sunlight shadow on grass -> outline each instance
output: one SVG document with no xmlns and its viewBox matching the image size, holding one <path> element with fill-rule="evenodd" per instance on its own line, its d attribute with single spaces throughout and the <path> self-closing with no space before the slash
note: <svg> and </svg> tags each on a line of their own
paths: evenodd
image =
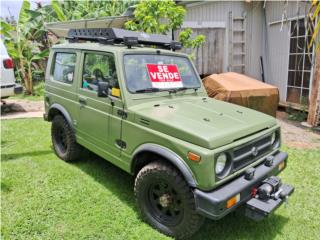
<svg viewBox="0 0 320 240">
<path fill-rule="evenodd" d="M 207 220 L 200 230 L 192 239 L 196 240 L 205 239 L 273 239 L 280 233 L 282 228 L 288 221 L 288 219 L 280 215 L 273 215 L 261 222 L 255 222 L 238 213 L 233 213 L 218 221 Z M 109 191 L 113 193 L 118 199 L 136 211 L 138 211 L 135 204 L 135 200 L 133 191 L 134 179 L 132 176 L 105 160 L 91 153 L 87 157 L 83 157 L 83 159 L 72 164 L 90 176 L 96 181 L 105 187 Z"/>
<path fill-rule="evenodd" d="M 16 160 L 22 157 L 26 157 L 26 156 L 30 157 L 34 157 L 43 155 L 52 154 L 52 150 L 42 150 L 44 151 L 40 151 L 26 152 L 18 153 L 2 154 L 1 157 L 1 161 L 3 162 L 12 160 Z"/>
<path fill-rule="evenodd" d="M 131 208 L 135 208 L 135 202 L 133 190 L 134 178 L 129 174 L 107 161 L 92 153 L 87 153 L 88 156 L 72 164 L 77 167 L 87 174 L 91 176 L 92 178 L 118 197 L 119 200 L 123 202 Z"/>
<path fill-rule="evenodd" d="M 10 185 L 6 184 L 2 179 L 1 181 L 1 192 L 6 193 L 11 192 L 11 188 Z"/>
<path fill-rule="evenodd" d="M 284 226 L 289 220 L 289 219 L 280 215 L 272 215 L 260 222 L 256 222 L 252 220 L 247 218 L 243 215 L 238 212 L 227 215 L 227 216 L 220 220 L 216 221 L 207 219 L 204 225 L 196 235 L 190 238 L 194 240 L 207 239 L 253 239 L 251 240 L 260 239 L 274 239 L 279 234 L 281 234 L 281 230 Z"/>
</svg>

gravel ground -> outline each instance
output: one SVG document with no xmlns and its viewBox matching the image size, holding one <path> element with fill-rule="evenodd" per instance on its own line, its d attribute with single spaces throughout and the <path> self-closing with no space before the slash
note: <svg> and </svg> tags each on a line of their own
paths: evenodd
<svg viewBox="0 0 320 240">
<path fill-rule="evenodd" d="M 301 149 L 316 149 L 316 148 L 320 149 L 320 132 L 318 131 L 313 131 L 310 129 L 302 126 L 299 122 L 291 121 L 287 120 L 287 114 L 284 112 L 277 112 L 277 119 L 281 127 L 282 139 L 284 143 L 285 144 L 290 147 Z"/>
<path fill-rule="evenodd" d="M 292 121 L 287 120 L 287 113 L 278 111 L 277 118 L 282 130 L 282 139 L 285 144 L 290 147 L 302 149 L 309 149 L 320 148 L 320 132 L 311 131 L 309 128 L 302 127 L 300 123 Z M 13 99 L 7 99 L 5 105 L 1 104 L 1 119 L 29 118 L 39 117 L 43 116 L 44 109 L 44 105 L 42 101 L 33 101 Z"/>
</svg>

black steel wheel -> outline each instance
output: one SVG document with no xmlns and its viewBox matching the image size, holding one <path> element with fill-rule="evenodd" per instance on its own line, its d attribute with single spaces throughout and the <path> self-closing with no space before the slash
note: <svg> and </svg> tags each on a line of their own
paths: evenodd
<svg viewBox="0 0 320 240">
<path fill-rule="evenodd" d="M 82 149 L 79 144 L 77 144 L 73 130 L 69 124 L 66 120 L 62 115 L 56 115 L 53 119 L 51 128 L 51 132 L 53 147 L 55 152 L 57 156 L 63 160 L 68 162 L 72 161 L 77 160 L 79 156 Z"/>
<path fill-rule="evenodd" d="M 146 197 L 148 204 L 149 211 L 157 221 L 169 226 L 174 226 L 178 225 L 181 221 L 183 217 L 183 211 L 184 211 L 181 197 L 174 188 L 174 187 L 165 180 L 159 181 L 154 184 L 150 184 L 148 191 L 146 191 L 147 196 Z"/>
<path fill-rule="evenodd" d="M 195 204 L 193 194 L 190 188 L 181 175 L 176 169 L 169 165 L 163 164 L 160 162 L 152 162 L 141 169 L 136 178 L 135 183 L 135 193 L 138 205 L 141 211 L 143 219 L 155 228 L 166 235 L 178 238 L 184 238 L 189 237 L 195 233 L 200 227 L 203 222 L 203 217 L 197 214 L 195 210 Z"/>
</svg>

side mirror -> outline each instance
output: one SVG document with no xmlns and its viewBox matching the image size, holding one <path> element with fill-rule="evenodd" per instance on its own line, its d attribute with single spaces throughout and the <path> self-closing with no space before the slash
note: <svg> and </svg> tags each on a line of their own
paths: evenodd
<svg viewBox="0 0 320 240">
<path fill-rule="evenodd" d="M 107 82 L 100 82 L 102 81 L 98 82 L 97 87 L 98 85 L 98 92 L 97 90 L 98 97 L 108 97 L 109 83 Z"/>
</svg>

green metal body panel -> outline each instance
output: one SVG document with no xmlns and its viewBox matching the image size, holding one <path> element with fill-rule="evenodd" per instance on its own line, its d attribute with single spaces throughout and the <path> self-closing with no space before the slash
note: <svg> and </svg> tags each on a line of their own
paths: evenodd
<svg viewBox="0 0 320 240">
<path fill-rule="evenodd" d="M 259 164 L 267 156 L 279 150 L 275 149 L 259 159 L 222 180 L 216 181 L 214 170 L 215 166 L 214 155 L 223 151 L 243 144 L 272 132 L 279 128 L 274 118 L 247 108 L 208 98 L 202 84 L 198 92 L 192 89 L 174 93 L 164 92 L 133 94 L 128 91 L 126 86 L 123 65 L 123 58 L 125 54 L 139 53 L 156 54 L 156 48 L 135 48 L 129 49 L 121 45 L 103 45 L 96 43 L 71 43 L 54 46 L 49 58 L 46 76 L 45 108 L 48 113 L 52 104 L 57 103 L 64 107 L 71 117 L 73 126 L 75 130 L 78 143 L 82 145 L 126 171 L 132 174 L 132 163 L 135 151 L 144 144 L 152 143 L 175 153 L 182 159 L 183 163 L 190 172 L 195 180 L 197 188 L 204 190 L 211 190 L 243 172 L 248 168 Z M 101 98 L 91 91 L 81 89 L 81 81 L 84 52 L 94 52 L 114 54 L 121 94 L 121 98 Z M 61 83 L 54 80 L 51 75 L 51 68 L 54 52 L 67 52 L 72 51 L 77 53 L 76 71 L 72 85 Z M 187 159 L 187 155 L 190 151 L 201 156 L 201 162 L 193 162 Z M 183 54 L 160 49 L 160 54 L 188 57 Z M 118 113 L 118 109 L 127 112 L 127 118 L 122 118 Z M 126 147 L 122 148 L 116 144 L 117 139 L 126 143 Z M 81 104 L 78 100 L 86 100 L 86 105 Z"/>
</svg>

